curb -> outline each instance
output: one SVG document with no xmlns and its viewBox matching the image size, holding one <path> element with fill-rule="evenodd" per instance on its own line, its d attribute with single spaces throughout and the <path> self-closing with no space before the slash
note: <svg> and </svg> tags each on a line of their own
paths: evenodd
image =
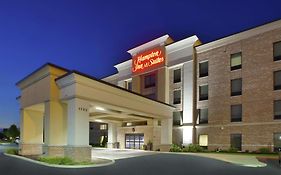
<svg viewBox="0 0 281 175">
<path fill-rule="evenodd" d="M 50 164 L 34 160 L 24 157 L 16 155 L 12 155 L 10 154 L 4 153 L 5 156 L 11 157 L 23 160 L 29 162 L 45 166 L 55 168 L 65 168 L 72 169 L 76 168 L 74 169 L 81 168 L 89 168 L 100 167 L 107 166 L 111 165 L 115 163 L 115 160 L 111 159 L 106 159 L 109 160 L 110 160 L 110 162 L 101 164 L 85 165 L 60 165 Z"/>
</svg>

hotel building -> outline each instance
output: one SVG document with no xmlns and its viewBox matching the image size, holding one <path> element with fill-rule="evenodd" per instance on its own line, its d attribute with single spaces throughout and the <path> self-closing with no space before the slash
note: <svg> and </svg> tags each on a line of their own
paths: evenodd
<svg viewBox="0 0 281 175">
<path fill-rule="evenodd" d="M 167 151 L 172 143 L 180 145 L 197 144 L 210 150 L 235 148 L 242 151 L 255 151 L 260 148 L 267 147 L 274 151 L 281 146 L 281 33 L 281 20 L 279 20 L 208 43 L 202 44 L 195 35 L 176 42 L 170 37 L 166 35 L 129 50 L 131 59 L 116 65 L 117 73 L 101 80 L 95 78 L 76 71 L 66 69 L 52 64 L 46 64 L 17 83 L 21 91 L 21 95 L 18 99 L 21 105 L 21 138 L 20 153 L 28 155 L 45 153 L 51 155 L 64 155 L 83 160 L 90 158 L 90 142 L 98 142 L 102 137 L 107 139 L 107 147 L 134 149 L 141 149 L 146 148 L 154 150 Z M 96 128 L 103 131 L 90 131 Z"/>
</svg>

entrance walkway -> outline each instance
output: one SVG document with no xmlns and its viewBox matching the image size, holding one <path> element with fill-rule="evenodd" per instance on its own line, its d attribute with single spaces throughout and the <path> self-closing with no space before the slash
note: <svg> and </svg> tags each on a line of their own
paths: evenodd
<svg viewBox="0 0 281 175">
<path fill-rule="evenodd" d="M 92 159 L 98 158 L 107 159 L 112 159 L 114 160 L 123 159 L 135 157 L 150 155 L 159 154 L 159 153 L 151 151 L 138 150 L 128 149 L 117 149 L 99 148 L 93 148 L 92 151 Z"/>
</svg>

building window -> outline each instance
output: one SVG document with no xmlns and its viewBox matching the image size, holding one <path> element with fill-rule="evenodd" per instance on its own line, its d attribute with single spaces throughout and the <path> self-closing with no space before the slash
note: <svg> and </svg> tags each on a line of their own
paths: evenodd
<svg viewBox="0 0 281 175">
<path fill-rule="evenodd" d="M 199 77 L 203 77 L 208 76 L 208 61 L 203 62 L 199 63 Z"/>
<path fill-rule="evenodd" d="M 243 95 L 242 94 L 242 79 L 241 78 L 237 79 L 231 80 L 231 96 Z"/>
<path fill-rule="evenodd" d="M 274 90 L 280 90 L 281 88 L 281 71 L 275 71 L 274 74 Z"/>
<path fill-rule="evenodd" d="M 148 74 L 150 75 L 146 75 L 144 78 L 144 87 L 147 88 L 154 87 L 156 84 L 156 74 Z"/>
<path fill-rule="evenodd" d="M 175 90 L 173 93 L 173 98 L 174 96 L 173 100 L 173 104 L 180 104 L 181 102 L 181 90 Z"/>
<path fill-rule="evenodd" d="M 101 124 L 100 126 L 100 130 L 107 130 L 107 125 L 105 124 Z"/>
<path fill-rule="evenodd" d="M 275 100 L 274 103 L 274 119 L 281 119 L 281 100 Z"/>
<path fill-rule="evenodd" d="M 183 116 L 182 118 L 183 115 L 183 112 L 181 111 L 175 111 L 177 112 L 173 112 L 173 125 L 181 125 L 182 123 Z"/>
<path fill-rule="evenodd" d="M 240 134 L 231 134 L 230 136 L 230 140 L 231 148 L 237 149 L 239 151 L 243 150 L 242 149 L 242 135 Z"/>
<path fill-rule="evenodd" d="M 131 91 L 132 91 L 132 80 L 126 80 L 125 83 L 125 88 Z"/>
<path fill-rule="evenodd" d="M 207 148 L 208 146 L 208 135 L 199 135 L 199 146 L 204 147 L 202 148 Z"/>
<path fill-rule="evenodd" d="M 231 54 L 230 59 L 231 59 L 230 61 L 231 67 L 231 71 L 234 70 L 241 69 L 242 67 L 242 55 L 240 51 L 239 53 Z"/>
<path fill-rule="evenodd" d="M 150 93 L 152 94 L 143 95 L 146 97 L 153 100 L 156 100 L 156 94 L 154 93 Z"/>
<path fill-rule="evenodd" d="M 208 108 L 203 108 L 205 109 L 199 109 L 199 124 L 204 124 L 208 123 Z"/>
<path fill-rule="evenodd" d="M 274 139 L 273 137 L 274 141 L 274 150 L 275 152 L 280 151 L 281 147 L 281 133 L 274 133 Z"/>
<path fill-rule="evenodd" d="M 181 82 L 181 69 L 177 69 L 175 70 L 174 70 L 173 74 L 174 72 L 173 76 L 174 74 L 173 81 L 175 83 Z"/>
<path fill-rule="evenodd" d="M 242 121 L 242 105 L 240 104 L 238 105 L 231 105 L 231 122 L 238 122 Z"/>
<path fill-rule="evenodd" d="M 276 61 L 281 60 L 281 41 L 279 42 L 277 42 L 273 44 L 273 51 L 274 53 L 273 52 L 274 57 L 274 61 Z"/>
<path fill-rule="evenodd" d="M 199 99 L 200 101 L 204 100 L 208 100 L 208 85 L 201 85 L 203 86 L 199 86 Z"/>
</svg>

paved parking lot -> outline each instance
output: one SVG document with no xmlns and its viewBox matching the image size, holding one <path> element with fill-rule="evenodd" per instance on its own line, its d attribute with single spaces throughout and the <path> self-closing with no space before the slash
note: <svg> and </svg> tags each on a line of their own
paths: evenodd
<svg viewBox="0 0 281 175">
<path fill-rule="evenodd" d="M 93 158 L 98 157 L 96 158 L 111 159 L 115 160 L 122 159 L 136 157 L 150 155 L 159 154 L 156 152 L 146 151 L 142 150 L 118 149 L 111 149 L 97 148 L 93 148 L 92 151 L 92 156 Z"/>
</svg>

